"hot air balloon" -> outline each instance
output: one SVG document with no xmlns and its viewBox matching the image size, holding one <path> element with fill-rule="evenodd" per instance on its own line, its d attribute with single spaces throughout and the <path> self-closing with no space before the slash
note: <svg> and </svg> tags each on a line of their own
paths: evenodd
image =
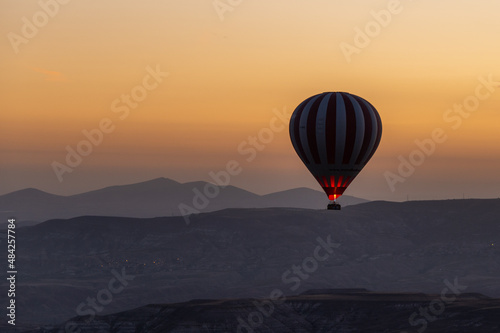
<svg viewBox="0 0 500 333">
<path fill-rule="evenodd" d="M 326 92 L 307 98 L 294 111 L 290 119 L 289 130 L 291 141 L 295 150 L 300 158 L 311 173 L 322 187 L 331 202 L 327 208 L 336 210 L 340 210 L 340 205 L 336 201 L 372 157 L 380 142 L 382 131 L 382 125 L 380 117 L 376 109 L 366 100 L 353 94 L 342 92 Z"/>
</svg>

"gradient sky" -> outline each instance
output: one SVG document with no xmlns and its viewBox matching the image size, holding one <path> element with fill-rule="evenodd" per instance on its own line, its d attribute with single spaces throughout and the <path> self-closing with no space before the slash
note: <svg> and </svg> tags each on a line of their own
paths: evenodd
<svg viewBox="0 0 500 333">
<path fill-rule="evenodd" d="M 243 171 L 231 179 L 231 184 L 261 194 L 302 186 L 322 190 L 298 158 L 289 140 L 287 119 L 298 104 L 309 96 L 326 91 L 348 91 L 369 100 L 378 110 L 383 122 L 382 140 L 377 153 L 345 193 L 369 199 L 395 200 L 476 197 L 500 197 L 500 46 L 498 42 L 500 2 L 481 0 L 427 0 L 401 1 L 307 0 L 244 0 L 222 13 L 216 11 L 212 0 L 144 0 L 73 0 L 54 8 L 54 0 L 43 0 L 53 17 L 43 14 L 39 1 L 1 0 L 0 17 L 1 21 L 0 132 L 0 195 L 31 186 L 55 194 L 73 194 L 112 185 L 133 183 L 164 176 L 179 181 L 210 180 L 208 173 L 222 171 L 229 160 L 237 160 Z M 85 137 L 82 131 L 98 128 L 104 118 L 114 126 L 71 173 L 64 173 L 61 183 L 53 170 L 53 161 L 65 164 L 67 146 L 75 148 Z M 396 182 L 392 190 L 386 179 L 388 172 L 398 175 L 399 155 L 408 158 L 418 148 L 414 141 L 429 139 L 436 128 L 441 128 L 446 136 L 404 182 Z M 149 68 L 169 73 L 126 115 L 120 97 L 140 90 Z M 249 139 L 270 126 L 271 121 L 275 130 L 253 160 L 239 151 L 250 148 Z M 371 26 L 371 37 L 349 57 L 342 52 L 341 45 L 356 45 L 356 30 Z M 456 103 L 473 102 L 478 88 L 483 97 L 471 112 L 449 113 Z M 378 31 L 372 14 L 388 8 L 395 11 Z M 488 79 L 497 83 L 479 89 L 479 78 Z M 24 25 L 34 19 L 39 26 L 35 32 Z M 286 125 L 276 118 L 277 111 L 286 115 Z M 151 77 L 146 84 L 156 85 Z"/>
</svg>

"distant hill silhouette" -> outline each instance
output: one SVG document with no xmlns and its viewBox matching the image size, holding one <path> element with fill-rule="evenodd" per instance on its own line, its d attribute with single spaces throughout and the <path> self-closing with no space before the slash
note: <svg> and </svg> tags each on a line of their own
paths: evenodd
<svg viewBox="0 0 500 333">
<path fill-rule="evenodd" d="M 11 217 L 15 217 L 19 222 L 25 221 L 25 225 L 56 218 L 69 218 L 86 215 L 137 217 L 180 216 L 181 212 L 178 205 L 182 203 L 198 211 L 206 212 L 229 208 L 295 207 L 299 208 L 324 209 L 328 202 L 325 193 L 306 188 L 299 188 L 261 196 L 233 186 L 219 188 L 219 194 L 212 199 L 208 198 L 208 204 L 205 208 L 199 209 L 192 203 L 197 193 L 192 190 L 196 189 L 203 193 L 207 182 L 190 182 L 182 184 L 168 178 L 158 178 L 148 181 L 129 185 L 113 186 L 80 194 L 68 196 L 61 196 L 47 193 L 33 188 L 25 189 L 0 196 L 0 221 L 5 221 Z M 367 200 L 348 196 L 344 196 L 338 201 L 345 206 L 366 202 Z"/>
<path fill-rule="evenodd" d="M 122 291 L 113 294 L 113 300 L 96 315 L 128 310 L 149 304 L 166 304 L 199 299 L 266 297 L 277 287 L 287 295 L 295 295 L 317 288 L 316 293 L 324 293 L 341 288 L 364 288 L 375 291 L 440 293 L 446 286 L 445 280 L 468 288 L 464 292 L 477 292 L 492 297 L 500 297 L 500 223 L 500 199 L 401 202 L 370 202 L 335 211 L 286 208 L 230 209 L 193 215 L 188 226 L 181 217 L 138 218 L 86 216 L 76 218 L 50 220 L 33 226 L 16 229 L 17 244 L 16 257 L 19 270 L 17 286 L 21 294 L 16 301 L 18 312 L 30 314 L 22 319 L 24 323 L 40 324 L 61 322 L 77 315 L 76 308 L 90 297 L 96 298 L 101 289 L 105 290 L 113 277 L 122 273 L 133 277 Z M 318 238 L 332 244 L 330 255 L 323 261 L 312 262 L 316 255 L 325 256 L 326 250 L 315 251 L 319 243 Z M 294 266 L 308 264 L 308 276 L 299 279 L 293 271 Z M 6 247 L 4 230 L 0 235 L 0 246 Z M 4 279 L 0 286 L 4 291 L 8 282 Z M 414 308 L 407 308 L 409 317 Z"/>
</svg>

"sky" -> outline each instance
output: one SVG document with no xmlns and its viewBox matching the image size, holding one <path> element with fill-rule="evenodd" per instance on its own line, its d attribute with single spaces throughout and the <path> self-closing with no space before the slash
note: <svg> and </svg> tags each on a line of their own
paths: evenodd
<svg viewBox="0 0 500 333">
<path fill-rule="evenodd" d="M 219 173 L 235 162 L 241 170 L 230 178 L 231 184 L 261 194 L 300 187 L 322 190 L 294 152 L 288 133 L 288 119 L 297 105 L 309 96 L 328 91 L 347 91 L 369 100 L 377 109 L 384 125 L 381 144 L 373 157 L 344 194 L 375 200 L 407 200 L 500 197 L 500 68 L 499 20 L 500 2 L 483 0 L 389 0 L 385 1 L 337 0 L 181 0 L 103 0 L 1 0 L 0 125 L 0 194 L 31 187 L 55 194 L 70 195 L 113 185 L 128 184 L 165 176 L 180 182 L 213 180 L 210 175 Z"/>
</svg>

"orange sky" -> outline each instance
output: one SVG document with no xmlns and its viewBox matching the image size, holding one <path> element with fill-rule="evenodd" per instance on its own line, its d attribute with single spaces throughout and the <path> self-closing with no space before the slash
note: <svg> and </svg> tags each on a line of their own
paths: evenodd
<svg viewBox="0 0 500 333">
<path fill-rule="evenodd" d="M 455 198 L 462 197 L 498 197 L 500 193 L 500 120 L 499 21 L 500 3 L 492 1 L 453 0 L 375 1 L 286 0 L 218 1 L 231 10 L 217 12 L 212 1 L 59 0 L 26 1 L 2 0 L 0 11 L 2 41 L 0 120 L 0 194 L 32 186 L 56 194 L 72 194 L 111 185 L 132 183 L 158 177 L 168 177 L 179 181 L 210 180 L 208 172 L 222 170 L 230 159 L 238 161 L 243 169 L 230 183 L 261 194 L 302 186 L 321 190 L 296 155 L 288 137 L 288 124 L 274 119 L 276 110 L 286 115 L 285 121 L 297 105 L 308 96 L 326 91 L 348 91 L 369 100 L 379 111 L 383 122 L 382 141 L 374 157 L 345 193 L 371 199 L 397 200 Z M 389 186 L 387 174 L 398 175 L 399 155 L 408 158 L 416 148 L 415 140 L 428 139 L 435 128 L 442 128 L 447 138 L 411 175 Z M 75 147 L 86 138 L 81 131 L 97 129 L 103 120 L 113 128 L 71 172 L 65 172 L 58 178 L 54 170 L 54 162 L 66 165 L 66 146 Z M 246 161 L 251 155 L 238 152 L 250 147 L 248 139 L 269 127 L 271 120 L 277 130 L 252 161 Z M 495 82 L 479 90 L 485 97 L 466 117 L 446 111 L 475 96 L 481 78 Z M 361 45 L 357 31 L 372 27 L 367 45 Z M 121 100 L 123 95 L 133 94 L 141 99 L 133 108 Z M 347 57 L 342 50 L 348 44 L 358 49 Z M 163 73 L 155 81 L 150 72 L 155 70 Z"/>
</svg>

